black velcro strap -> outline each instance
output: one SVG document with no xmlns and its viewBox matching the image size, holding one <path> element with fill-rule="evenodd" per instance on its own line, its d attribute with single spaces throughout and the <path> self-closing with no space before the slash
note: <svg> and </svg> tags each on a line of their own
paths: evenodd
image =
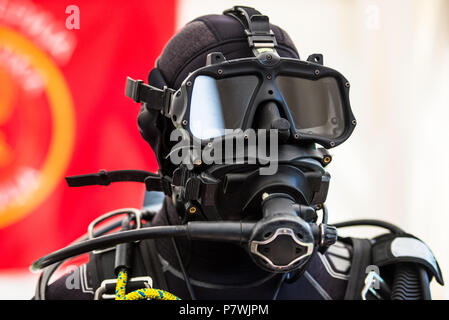
<svg viewBox="0 0 449 320">
<path fill-rule="evenodd" d="M 361 293 L 363 288 L 365 284 L 364 281 L 366 277 L 366 268 L 373 263 L 371 263 L 371 241 L 367 239 L 350 238 L 353 246 L 353 254 L 348 282 L 344 299 L 347 300 L 361 300 Z"/>
<path fill-rule="evenodd" d="M 114 182 L 138 182 L 143 183 L 147 177 L 155 174 L 146 171 L 136 170 L 128 170 L 108 171 L 102 170 L 98 173 L 91 174 L 72 176 L 65 178 L 67 182 L 70 187 L 79 187 L 95 185 L 101 185 L 106 186 Z"/>
<path fill-rule="evenodd" d="M 162 110 L 166 115 L 169 111 L 169 108 L 172 96 L 175 91 L 171 89 L 167 88 L 161 89 L 145 84 L 142 80 L 134 80 L 127 76 L 125 95 L 131 98 L 138 103 L 146 103 L 147 108 L 155 110 Z"/>
</svg>

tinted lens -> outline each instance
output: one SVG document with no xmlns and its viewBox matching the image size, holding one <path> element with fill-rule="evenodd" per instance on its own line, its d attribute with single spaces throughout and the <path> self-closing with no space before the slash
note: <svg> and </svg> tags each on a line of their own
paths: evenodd
<svg viewBox="0 0 449 320">
<path fill-rule="evenodd" d="M 277 84 L 283 95 L 292 115 L 296 128 L 300 133 L 320 136 L 331 139 L 335 139 L 339 137 L 343 134 L 345 127 L 345 121 L 343 109 L 343 103 L 336 79 L 331 77 L 327 77 L 316 80 L 311 80 L 288 76 L 278 76 L 276 80 Z"/>
<path fill-rule="evenodd" d="M 195 80 L 192 92 L 190 108 L 190 131 L 196 137 L 202 139 L 207 139 L 224 135 L 226 129 L 236 129 L 240 128 L 245 114 L 258 83 L 258 77 L 250 75 L 216 80 L 212 77 L 200 75 Z"/>
</svg>

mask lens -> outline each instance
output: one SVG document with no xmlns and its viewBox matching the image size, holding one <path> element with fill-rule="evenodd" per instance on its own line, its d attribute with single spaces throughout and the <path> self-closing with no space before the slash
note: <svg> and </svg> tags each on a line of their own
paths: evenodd
<svg viewBox="0 0 449 320">
<path fill-rule="evenodd" d="M 196 138 L 203 139 L 208 139 L 225 135 L 225 129 L 237 129 L 241 127 L 244 115 L 248 107 L 254 92 L 259 82 L 258 77 L 253 75 L 241 76 L 223 79 L 218 80 L 208 76 L 201 75 L 195 78 L 191 99 L 190 110 L 190 131 Z"/>
<path fill-rule="evenodd" d="M 319 136 L 331 139 L 337 139 L 344 133 L 345 125 L 345 121 L 343 109 L 343 103 L 336 79 L 331 77 L 327 77 L 316 80 L 311 80 L 288 76 L 277 76 L 276 81 L 278 86 L 281 91 L 290 111 L 295 124 L 296 129 L 302 134 Z"/>
</svg>

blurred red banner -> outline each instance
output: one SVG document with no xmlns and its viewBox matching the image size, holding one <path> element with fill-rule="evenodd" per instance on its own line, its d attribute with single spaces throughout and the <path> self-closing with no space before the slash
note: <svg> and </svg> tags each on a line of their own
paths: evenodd
<svg viewBox="0 0 449 320">
<path fill-rule="evenodd" d="M 2 246 L 0 269 L 26 267 L 35 259 L 68 244 L 86 232 L 87 226 L 92 219 L 110 210 L 126 207 L 142 207 L 145 187 L 137 183 L 124 183 L 103 187 L 68 188 L 64 180 L 64 176 L 97 172 L 101 170 L 131 169 L 156 170 L 157 166 L 153 152 L 137 131 L 137 116 L 140 106 L 124 96 L 125 77 L 146 79 L 163 47 L 175 31 L 175 0 L 163 1 L 44 1 L 0 0 L 0 242 Z"/>
</svg>

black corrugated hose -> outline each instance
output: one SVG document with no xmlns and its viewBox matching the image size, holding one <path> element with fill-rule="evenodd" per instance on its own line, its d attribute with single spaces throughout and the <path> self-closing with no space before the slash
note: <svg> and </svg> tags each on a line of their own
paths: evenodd
<svg viewBox="0 0 449 320">
<path fill-rule="evenodd" d="M 391 296 L 391 300 L 430 300 L 429 279 L 427 273 L 425 269 L 415 264 L 409 263 L 398 263 L 395 270 L 394 281 Z"/>
</svg>

